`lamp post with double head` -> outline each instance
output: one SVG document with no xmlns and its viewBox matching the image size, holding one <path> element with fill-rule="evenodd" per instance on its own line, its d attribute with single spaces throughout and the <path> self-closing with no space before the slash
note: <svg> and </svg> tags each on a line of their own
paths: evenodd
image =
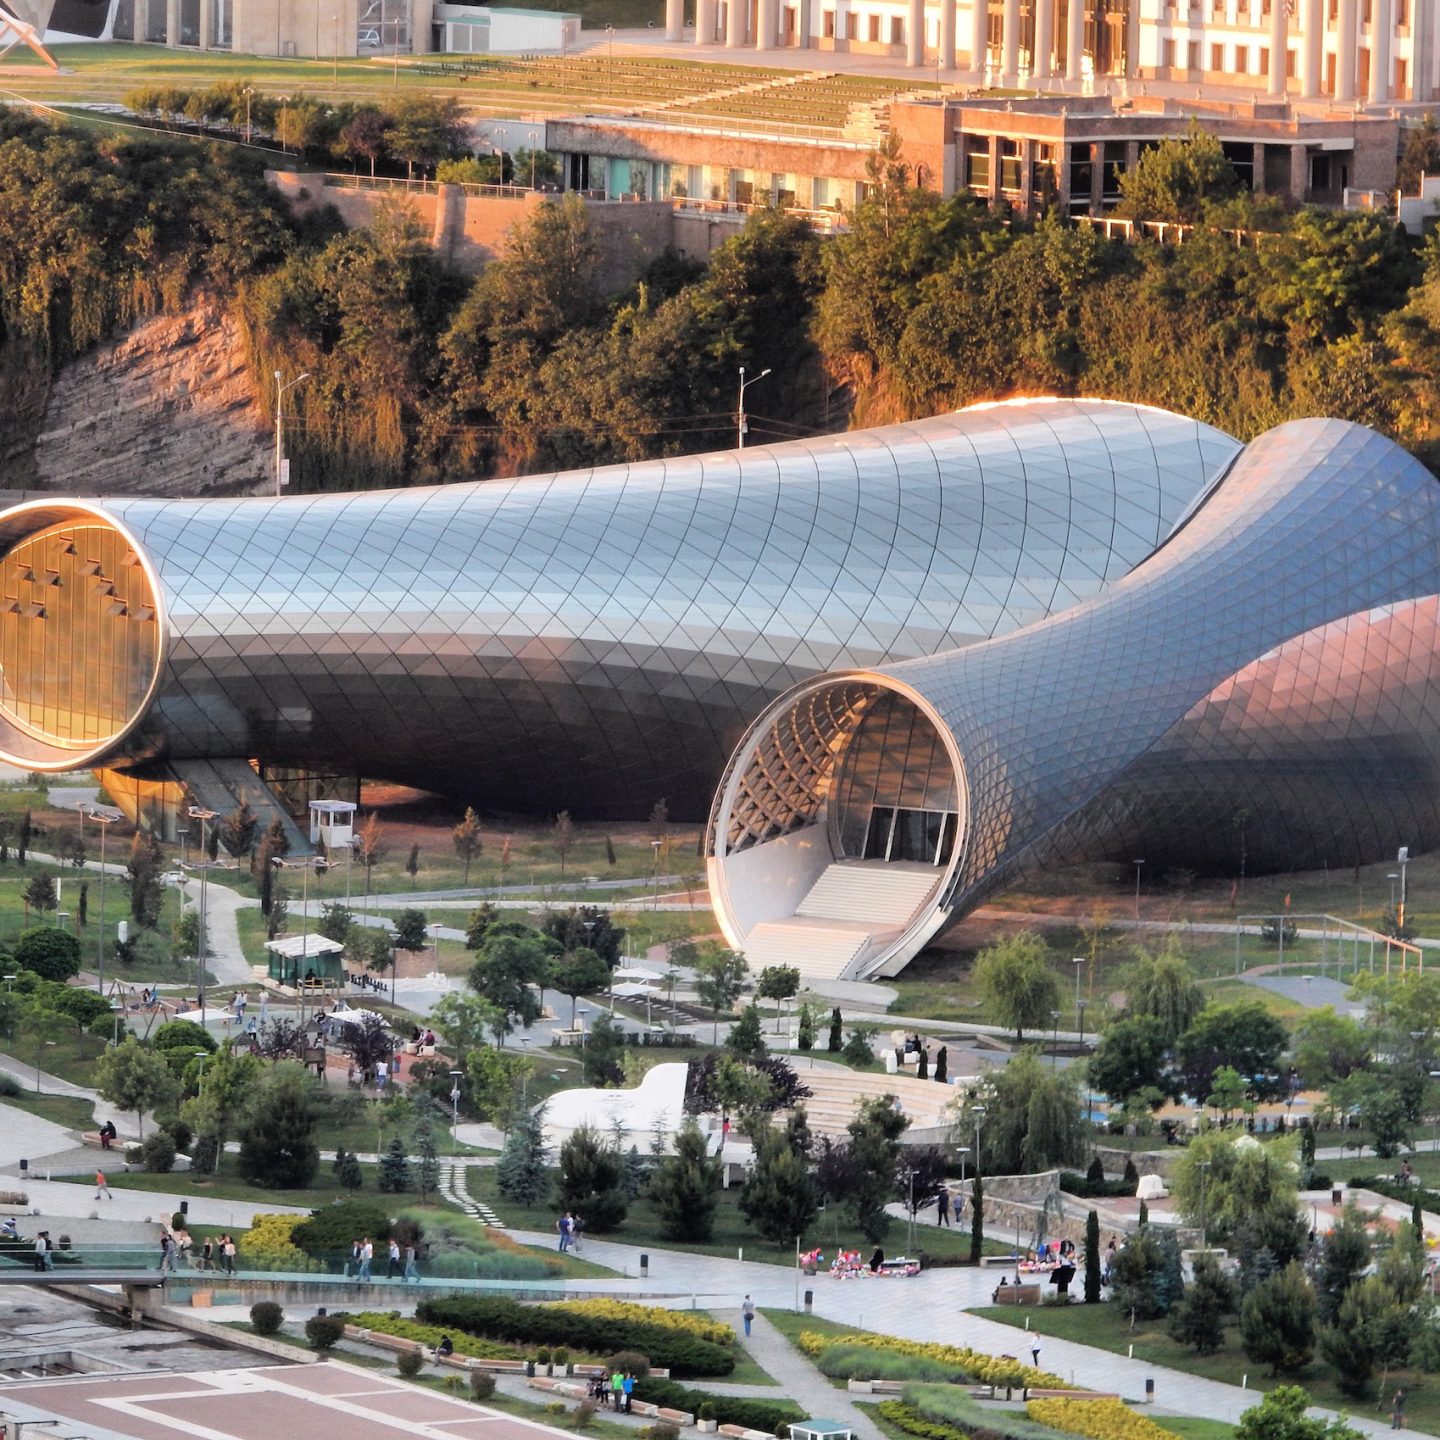
<svg viewBox="0 0 1440 1440">
<path fill-rule="evenodd" d="M 208 843 L 208 826 L 217 816 L 218 812 L 198 805 L 188 807 L 188 817 L 201 820 L 201 891 L 198 953 L 200 1022 L 203 1028 L 206 1022 L 206 962 L 208 954 L 208 870 L 210 861 Z"/>
<path fill-rule="evenodd" d="M 745 367 L 741 366 L 738 371 L 740 379 L 737 412 L 737 449 L 743 449 L 748 428 L 745 409 L 745 394 L 748 387 L 767 377 L 773 371 L 768 367 L 747 381 Z"/>
</svg>

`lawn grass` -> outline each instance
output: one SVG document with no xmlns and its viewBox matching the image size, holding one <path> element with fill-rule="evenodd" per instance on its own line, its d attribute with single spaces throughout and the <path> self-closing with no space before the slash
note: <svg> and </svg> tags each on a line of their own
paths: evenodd
<svg viewBox="0 0 1440 1440">
<path fill-rule="evenodd" d="M 1164 1319 L 1131 1325 L 1127 1313 L 1111 1303 L 1093 1305 L 1074 1304 L 1066 1307 L 1025 1307 L 1023 1314 L 1014 1307 L 982 1307 L 971 1313 L 1023 1330 L 1028 1320 L 1030 1331 L 1124 1355 L 1132 1345 L 1134 1359 L 1233 1385 L 1243 1376 L 1258 1395 L 1282 1384 L 1301 1384 L 1309 1393 L 1314 1404 L 1341 1411 L 1374 1416 L 1380 1408 L 1376 1401 L 1358 1403 L 1340 1392 L 1330 1372 L 1318 1359 L 1293 1376 L 1273 1378 L 1247 1358 L 1238 1340 L 1238 1327 L 1232 1326 L 1226 1331 L 1226 1343 L 1213 1355 L 1203 1356 L 1169 1338 Z M 1418 1371 L 1390 1372 L 1383 1398 L 1403 1384 L 1409 1393 L 1408 1415 L 1411 1428 L 1440 1435 L 1440 1388 L 1433 1377 Z"/>
<path fill-rule="evenodd" d="M 760 1311 L 792 1345 L 796 1344 L 800 1335 L 806 1331 L 833 1338 L 848 1334 L 867 1333 L 857 1326 L 791 1310 L 763 1307 Z"/>
<path fill-rule="evenodd" d="M 93 1103 L 81 1097 L 44 1094 L 36 1095 L 32 1090 L 16 1096 L 5 1097 L 0 1104 L 48 1120 L 72 1130 L 83 1131 L 95 1128 Z"/>
<path fill-rule="evenodd" d="M 1156 1423 L 1185 1440 L 1232 1440 L 1236 1427 L 1226 1422 L 1195 1416 L 1158 1415 L 1153 1417 Z"/>
</svg>

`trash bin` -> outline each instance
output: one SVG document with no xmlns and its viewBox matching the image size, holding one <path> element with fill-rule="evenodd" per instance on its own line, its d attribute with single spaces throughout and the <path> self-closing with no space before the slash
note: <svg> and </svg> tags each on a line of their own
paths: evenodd
<svg viewBox="0 0 1440 1440">
<path fill-rule="evenodd" d="M 318 1308 L 316 1313 L 318 1317 L 325 1317 L 328 1313 L 328 1308 L 323 1306 Z"/>
<path fill-rule="evenodd" d="M 648 1253 L 642 1253 L 639 1260 L 639 1269 L 641 1278 L 648 1278 L 649 1262 L 649 1257 Z"/>
<path fill-rule="evenodd" d="M 1342 1204 L 1342 1191 L 1341 1187 L 1337 1186 L 1332 1189 L 1332 1204 L 1339 1206 Z"/>
<path fill-rule="evenodd" d="M 1155 1397 L 1155 1382 L 1153 1377 L 1147 1377 L 1145 1381 L 1145 1399 L 1147 1404 L 1153 1404 Z"/>
<path fill-rule="evenodd" d="M 804 1310 L 807 1315 L 813 1313 L 813 1290 L 806 1289 L 804 1293 Z"/>
</svg>

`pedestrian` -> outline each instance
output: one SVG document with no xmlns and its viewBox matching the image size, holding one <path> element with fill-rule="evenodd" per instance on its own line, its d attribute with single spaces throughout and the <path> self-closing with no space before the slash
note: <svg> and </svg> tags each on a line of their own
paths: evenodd
<svg viewBox="0 0 1440 1440">
<path fill-rule="evenodd" d="M 937 1226 L 942 1224 L 949 1228 L 950 1225 L 950 1193 L 947 1186 L 942 1183 L 937 1196 Z"/>
<path fill-rule="evenodd" d="M 581 1242 L 584 1231 L 584 1225 L 583 1218 L 577 1214 L 571 1217 L 570 1241 L 571 1247 L 576 1254 L 581 1253 Z"/>
<path fill-rule="evenodd" d="M 632 1371 L 627 1371 L 624 1378 L 623 1385 L 624 1409 L 625 1413 L 631 1413 L 633 1392 L 635 1385 L 635 1378 Z"/>
<path fill-rule="evenodd" d="M 47 1243 L 46 1232 L 42 1231 L 37 1234 L 34 1246 L 34 1269 L 38 1272 L 48 1268 Z"/>
<path fill-rule="evenodd" d="M 114 1199 L 102 1169 L 97 1168 L 95 1176 L 96 1186 L 96 1200 L 100 1199 L 103 1193 L 105 1198 Z"/>
<path fill-rule="evenodd" d="M 1041 1347 L 1038 1341 L 1032 1343 L 1031 1347 L 1032 1361 L 1034 1368 L 1038 1369 Z"/>
<path fill-rule="evenodd" d="M 361 1252 L 361 1241 L 358 1237 L 352 1243 L 351 1255 L 345 1269 L 345 1275 L 358 1278 L 359 1272 Z"/>
<path fill-rule="evenodd" d="M 373 1245 L 368 1235 L 361 1241 L 357 1280 L 371 1280 L 371 1265 L 373 1257 Z"/>
<path fill-rule="evenodd" d="M 162 1273 L 173 1272 L 176 1268 L 176 1262 L 177 1248 L 172 1234 L 167 1230 L 162 1236 L 161 1243 L 161 1267 Z"/>
<path fill-rule="evenodd" d="M 401 1273 L 402 1269 L 401 1250 L 397 1239 L 393 1235 L 389 1242 L 387 1272 L 386 1279 L 393 1279 L 397 1273 Z"/>
<path fill-rule="evenodd" d="M 620 1370 L 616 1369 L 613 1373 L 611 1379 L 611 1398 L 613 1407 L 617 1413 L 623 1409 L 624 1399 L 624 1376 Z"/>
<path fill-rule="evenodd" d="M 742 1302 L 741 1311 L 744 1329 L 744 1333 L 747 1338 L 751 1335 L 752 1323 L 757 1309 L 751 1297 L 747 1292 Z"/>
<path fill-rule="evenodd" d="M 1406 1428 L 1405 1408 L 1407 1399 L 1406 1392 L 1402 1385 L 1396 1392 L 1392 1400 L 1391 1417 L 1391 1428 L 1396 1430 Z"/>
<path fill-rule="evenodd" d="M 222 1240 L 224 1268 L 226 1274 L 231 1275 L 235 1274 L 235 1259 L 237 1251 L 237 1247 L 232 1235 L 226 1233 Z"/>
<path fill-rule="evenodd" d="M 203 1242 L 200 1255 L 200 1270 L 205 1271 L 213 1271 L 213 1255 L 214 1249 L 212 1239 L 207 1236 Z"/>
<path fill-rule="evenodd" d="M 567 1211 L 557 1220 L 557 1229 L 559 1236 L 558 1248 L 561 1253 L 568 1250 L 571 1242 L 572 1226 L 572 1218 Z"/>
<path fill-rule="evenodd" d="M 402 1283 L 414 1280 L 419 1283 L 416 1246 L 412 1243 L 406 1246 L 404 1252 L 404 1266 Z"/>
</svg>

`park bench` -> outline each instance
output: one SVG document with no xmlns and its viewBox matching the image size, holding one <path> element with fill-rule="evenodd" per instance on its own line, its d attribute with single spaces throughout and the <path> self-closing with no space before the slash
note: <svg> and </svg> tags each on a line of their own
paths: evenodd
<svg viewBox="0 0 1440 1440">
<path fill-rule="evenodd" d="M 1038 1283 L 998 1286 L 992 1294 L 992 1303 L 999 1305 L 1040 1305 L 1042 1296 L 1042 1288 Z"/>
</svg>

